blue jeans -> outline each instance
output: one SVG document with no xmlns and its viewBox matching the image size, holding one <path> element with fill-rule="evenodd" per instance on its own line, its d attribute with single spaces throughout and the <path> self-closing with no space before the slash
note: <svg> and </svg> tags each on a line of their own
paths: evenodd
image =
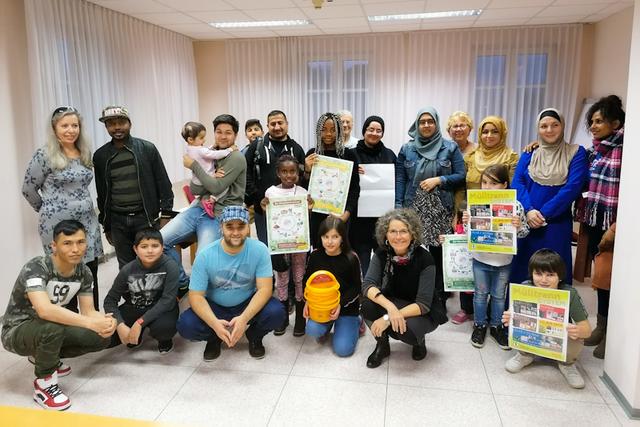
<svg viewBox="0 0 640 427">
<path fill-rule="evenodd" d="M 249 322 L 249 326 L 246 332 L 247 338 L 251 341 L 260 339 L 283 323 L 286 314 L 283 306 L 279 301 L 274 298 L 270 298 L 265 305 Z M 220 340 L 212 328 L 210 328 L 190 307 L 180 315 L 177 324 L 177 329 L 180 335 L 186 339 L 194 341 L 203 341 Z M 245 310 L 251 299 L 251 298 L 236 306 L 230 307 L 221 306 L 207 299 L 208 304 L 217 318 L 229 321 L 240 314 Z"/>
<path fill-rule="evenodd" d="M 175 250 L 175 245 L 196 234 L 198 246 L 197 253 L 211 243 L 217 240 L 221 237 L 221 230 L 219 220 L 208 216 L 199 204 L 195 204 L 179 214 L 165 225 L 161 230 L 164 243 L 164 253 L 176 261 L 180 267 L 180 274 L 179 281 L 181 285 L 187 283 L 189 279 L 184 271 L 181 261 L 178 254 Z"/>
<path fill-rule="evenodd" d="M 475 290 L 473 299 L 474 313 L 474 323 L 481 326 L 487 325 L 487 304 L 488 296 L 491 295 L 491 306 L 489 320 L 490 326 L 499 326 L 501 323 L 502 314 L 505 308 L 505 295 L 507 286 L 509 282 L 510 268 L 510 264 L 498 267 L 492 266 L 473 259 L 473 270 L 475 285 Z"/>
<path fill-rule="evenodd" d="M 318 323 L 308 318 L 306 325 L 306 334 L 313 337 L 318 338 L 326 334 L 334 327 L 333 345 L 333 349 L 336 354 L 341 357 L 347 357 L 352 355 L 355 350 L 359 336 L 359 330 L 360 320 L 358 316 L 339 316 L 336 320 L 325 323 Z"/>
</svg>

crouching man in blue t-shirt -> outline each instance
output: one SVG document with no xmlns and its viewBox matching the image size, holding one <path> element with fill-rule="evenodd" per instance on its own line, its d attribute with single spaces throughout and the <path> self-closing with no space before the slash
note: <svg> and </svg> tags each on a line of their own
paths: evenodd
<svg viewBox="0 0 640 427">
<path fill-rule="evenodd" d="M 262 343 L 262 338 L 281 324 L 286 314 L 282 304 L 272 297 L 272 267 L 268 249 L 262 242 L 248 237 L 250 232 L 248 211 L 240 206 L 227 206 L 220 217 L 223 238 L 202 249 L 197 256 L 193 265 L 188 295 L 191 308 L 182 313 L 177 326 L 179 334 L 188 340 L 207 341 L 203 357 L 204 361 L 215 360 L 220 354 L 222 341 L 232 348 L 245 333 L 249 342 L 249 352 L 252 357 L 259 359 L 264 357 L 265 349 Z"/>
</svg>

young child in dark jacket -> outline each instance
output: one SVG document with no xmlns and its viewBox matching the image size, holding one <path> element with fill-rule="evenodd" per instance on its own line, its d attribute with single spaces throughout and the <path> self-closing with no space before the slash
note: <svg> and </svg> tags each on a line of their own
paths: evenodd
<svg viewBox="0 0 640 427">
<path fill-rule="evenodd" d="M 159 231 L 150 228 L 139 231 L 135 236 L 134 247 L 136 258 L 121 269 L 104 301 L 105 312 L 112 313 L 118 323 L 116 333 L 112 337 L 111 347 L 124 342 L 130 348 L 138 346 L 141 342 L 144 329 L 148 328 L 151 336 L 157 340 L 159 354 L 166 354 L 174 348 L 172 339 L 176 332 L 176 324 L 178 317 L 177 294 L 178 287 L 179 267 L 171 258 L 163 254 L 163 239 Z M 120 299 L 124 299 L 124 303 L 118 306 Z"/>
</svg>

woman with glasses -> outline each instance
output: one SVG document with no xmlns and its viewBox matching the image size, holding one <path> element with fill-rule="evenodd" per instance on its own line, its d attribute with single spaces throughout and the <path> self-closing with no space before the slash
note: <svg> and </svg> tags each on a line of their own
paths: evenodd
<svg viewBox="0 0 640 427">
<path fill-rule="evenodd" d="M 72 107 L 58 107 L 52 114 L 45 147 L 38 148 L 28 165 L 23 182 L 22 193 L 34 210 L 39 213 L 39 222 L 38 229 L 45 253 L 50 254 L 52 250 L 49 243 L 53 241 L 53 227 L 61 221 L 69 219 L 80 221 L 86 229 L 87 249 L 83 261 L 91 270 L 94 283 L 93 290 L 94 306 L 97 311 L 99 306 L 97 275 L 98 259 L 103 253 L 100 231 L 89 189 L 90 184 L 93 178 L 91 148 L 82 128 L 82 119 L 78 111 Z M 69 303 L 68 308 L 77 310 L 77 301 L 75 297 Z"/>
<path fill-rule="evenodd" d="M 444 138 L 441 133 L 438 112 L 431 106 L 419 111 L 408 133 L 411 139 L 402 146 L 396 161 L 396 181 L 395 208 L 413 207 L 421 219 L 424 232 L 422 241 L 426 245 L 434 258 L 436 266 L 436 289 L 439 294 L 443 294 L 442 257 L 442 250 L 438 236 L 452 232 L 453 207 L 453 192 L 464 183 L 465 169 L 463 157 L 456 143 Z"/>
<path fill-rule="evenodd" d="M 395 153 L 384 145 L 382 139 L 384 134 L 385 126 L 384 120 L 380 117 L 376 116 L 370 116 L 365 121 L 362 129 L 363 139 L 359 140 L 353 152 L 358 161 L 358 172 L 361 178 L 367 174 L 368 165 L 381 164 L 388 164 L 395 165 L 396 159 Z M 377 248 L 374 233 L 377 217 L 361 217 L 357 213 L 350 230 L 350 241 L 353 249 L 359 257 L 362 274 L 365 276 L 370 262 L 372 252 Z"/>
<path fill-rule="evenodd" d="M 361 307 L 361 313 L 377 342 L 376 347 L 367 360 L 367 368 L 377 368 L 390 353 L 389 336 L 412 346 L 412 359 L 421 360 L 426 357 L 425 335 L 436 329 L 438 325 L 446 322 L 446 315 L 435 291 L 435 280 L 436 268 L 433 257 L 422 245 L 422 223 L 413 209 L 395 209 L 380 217 L 376 224 L 375 235 L 379 246 L 372 259 L 363 283 L 363 292 L 364 300 Z"/>
</svg>

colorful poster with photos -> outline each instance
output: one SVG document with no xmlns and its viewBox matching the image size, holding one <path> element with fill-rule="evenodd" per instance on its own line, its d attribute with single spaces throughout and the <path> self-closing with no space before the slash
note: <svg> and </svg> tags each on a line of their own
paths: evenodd
<svg viewBox="0 0 640 427">
<path fill-rule="evenodd" d="M 517 231 L 512 222 L 512 218 L 515 214 L 516 190 L 475 190 L 469 189 L 467 193 L 467 204 L 469 212 L 468 235 L 468 247 L 470 251 L 509 254 L 517 254 Z"/>
<path fill-rule="evenodd" d="M 509 344 L 512 348 L 540 356 L 564 362 L 566 358 L 568 343 L 568 337 L 566 328 L 569 323 L 570 291 L 542 288 L 529 285 L 510 284 L 509 310 L 511 314 L 509 328 Z"/>
<path fill-rule="evenodd" d="M 308 252 L 310 248 L 309 215 L 307 197 L 305 194 L 300 196 L 274 197 L 270 198 L 266 213 L 268 246 L 271 254 L 281 254 L 303 252 Z"/>
<path fill-rule="evenodd" d="M 343 215 L 345 209 L 351 178 L 353 166 L 353 162 L 345 160 L 319 155 L 312 169 L 310 177 L 308 190 L 314 202 L 313 211 L 318 213 Z"/>
<path fill-rule="evenodd" d="M 445 235 L 443 246 L 443 278 L 445 291 L 474 291 L 474 282 L 471 253 L 468 248 L 468 242 L 467 235 Z"/>
</svg>

